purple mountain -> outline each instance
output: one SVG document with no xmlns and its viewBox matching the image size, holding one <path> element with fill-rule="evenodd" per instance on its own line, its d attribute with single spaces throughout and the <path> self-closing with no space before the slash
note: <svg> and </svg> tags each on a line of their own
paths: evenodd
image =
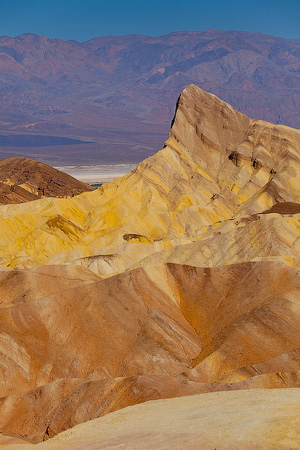
<svg viewBox="0 0 300 450">
<path fill-rule="evenodd" d="M 161 148 L 167 136 L 174 111 L 176 99 L 185 85 L 193 83 L 227 101 L 240 111 L 251 117 L 300 128 L 300 40 L 287 40 L 267 35 L 233 31 L 210 30 L 201 32 L 178 32 L 163 36 L 153 37 L 135 35 L 99 37 L 83 43 L 53 39 L 30 34 L 26 34 L 13 38 L 5 36 L 0 38 L 0 152 L 2 157 L 19 155 L 36 158 L 52 165 L 71 163 L 81 164 L 137 162 Z"/>
</svg>

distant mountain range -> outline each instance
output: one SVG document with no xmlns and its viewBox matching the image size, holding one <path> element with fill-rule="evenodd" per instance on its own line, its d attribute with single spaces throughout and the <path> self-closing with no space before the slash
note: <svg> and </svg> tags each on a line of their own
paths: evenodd
<svg viewBox="0 0 300 450">
<path fill-rule="evenodd" d="M 179 32 L 157 37 L 133 35 L 99 37 L 83 43 L 53 39 L 31 34 L 26 34 L 13 38 L 5 36 L 0 38 L 0 136 L 13 136 L 0 142 L 0 150 L 2 158 L 15 155 L 37 158 L 42 161 L 56 165 L 69 163 L 80 164 L 138 162 L 157 151 L 167 138 L 176 100 L 185 85 L 193 83 L 229 102 L 240 111 L 251 117 L 300 128 L 300 40 L 290 40 L 246 32 L 209 30 L 201 32 Z M 58 142 L 57 137 L 69 138 Z M 21 143 L 26 134 L 26 145 Z M 39 144 L 42 135 L 45 139 Z"/>
</svg>

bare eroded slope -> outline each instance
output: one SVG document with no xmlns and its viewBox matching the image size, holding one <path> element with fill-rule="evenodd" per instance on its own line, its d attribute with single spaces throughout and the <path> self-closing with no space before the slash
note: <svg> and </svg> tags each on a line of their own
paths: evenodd
<svg viewBox="0 0 300 450">
<path fill-rule="evenodd" d="M 96 190 L 68 199 L 46 198 L 20 205 L 4 205 L 0 207 L 0 245 L 2 269 L 0 273 L 0 431 L 39 442 L 81 423 L 102 416 L 122 408 L 149 400 L 215 392 L 211 398 L 219 401 L 216 391 L 300 387 L 300 281 L 299 277 L 300 195 L 300 131 L 249 119 L 216 97 L 192 85 L 181 94 L 169 137 L 163 149 L 137 166 L 132 172 Z M 263 430 L 255 442 L 250 441 L 252 423 L 245 411 L 244 434 L 230 421 L 233 441 L 222 443 L 216 440 L 217 448 L 237 448 L 240 435 L 245 449 L 276 448 L 299 448 L 298 433 L 286 434 L 295 413 L 286 422 L 283 410 L 275 411 L 272 396 L 285 402 L 290 395 L 282 392 L 275 394 L 262 394 L 269 416 L 261 416 Z M 138 437 L 133 433 L 125 440 L 107 440 L 105 445 L 126 445 L 128 449 L 139 445 Z M 257 401 L 256 394 L 228 393 L 238 410 L 248 395 L 250 403 Z M 217 420 L 208 428 L 209 440 L 219 428 Z M 93 435 L 94 442 L 82 445 L 100 445 L 99 437 Z M 52 445 L 67 445 L 59 436 Z M 219 407 L 220 424 L 224 415 L 224 408 Z M 192 432 L 189 442 L 190 448 L 194 448 Z M 283 425 L 273 433 L 279 420 Z M 162 433 L 162 446 L 167 437 Z M 141 445 L 149 445 L 144 437 Z"/>
</svg>

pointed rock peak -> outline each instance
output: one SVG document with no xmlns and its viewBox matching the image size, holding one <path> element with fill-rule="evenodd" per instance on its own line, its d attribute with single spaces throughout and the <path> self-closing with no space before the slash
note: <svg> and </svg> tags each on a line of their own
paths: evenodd
<svg viewBox="0 0 300 450">
<path fill-rule="evenodd" d="M 193 84 L 192 84 L 185 87 L 181 93 L 177 102 L 176 112 L 178 108 L 182 110 L 189 110 L 193 107 L 195 110 L 195 105 L 197 106 L 196 111 L 201 112 L 206 110 L 217 115 L 218 112 L 221 112 L 222 116 L 225 117 L 230 114 L 240 120 L 244 118 L 249 119 L 243 114 L 234 109 L 231 105 L 219 98 L 215 95 L 211 93 L 205 91 L 199 87 Z"/>
<path fill-rule="evenodd" d="M 230 105 L 213 94 L 206 92 L 200 88 L 192 84 L 184 88 L 177 102 L 176 110 L 168 140 L 174 139 L 178 142 L 192 153 L 196 152 L 203 143 L 208 143 L 213 147 L 219 150 L 234 147 L 243 140 L 251 120 L 246 116 L 236 110 Z"/>
</svg>

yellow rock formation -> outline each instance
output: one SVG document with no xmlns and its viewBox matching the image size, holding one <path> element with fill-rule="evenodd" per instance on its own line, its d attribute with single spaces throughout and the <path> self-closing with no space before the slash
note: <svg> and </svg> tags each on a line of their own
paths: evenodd
<svg viewBox="0 0 300 450">
<path fill-rule="evenodd" d="M 300 387 L 300 131 L 247 118 L 216 97 L 192 85 L 185 88 L 180 97 L 169 137 L 161 151 L 139 164 L 132 172 L 92 192 L 86 192 L 73 198 L 46 198 L 18 205 L 2 205 L 0 209 L 0 431 L 40 442 L 82 422 L 112 414 L 36 447 L 41 449 L 80 448 L 198 448 L 201 435 L 201 448 L 236 449 L 300 449 L 300 439 L 296 424 L 298 391 L 214 392 L 246 389 Z M 213 392 L 205 396 L 158 402 L 115 413 L 119 409 L 149 400 Z M 137 424 L 140 434 L 131 428 Z"/>
<path fill-rule="evenodd" d="M 146 256 L 174 246 L 204 239 L 244 225 L 243 220 L 249 216 L 262 212 L 279 202 L 300 202 L 300 187 L 297 176 L 300 169 L 300 132 L 287 127 L 249 119 L 218 98 L 192 85 L 187 87 L 181 94 L 171 132 L 163 150 L 139 164 L 132 172 L 92 192 L 82 194 L 72 199 L 62 199 L 46 198 L 20 205 L 8 205 L 0 207 L 1 251 L 1 264 L 11 267 L 32 267 L 43 264 L 73 262 L 91 267 L 101 275 L 112 275 L 133 266 Z M 286 235 L 287 227 L 298 233 L 298 219 L 294 217 L 284 225 L 278 224 L 276 232 Z M 237 249 L 239 255 L 232 260 L 248 260 L 248 255 L 243 256 L 241 249 Z M 247 237 L 255 245 L 255 234 Z M 292 257 L 298 257 L 298 253 L 294 248 Z M 96 255 L 101 255 L 100 262 L 95 262 Z M 224 263 L 224 254 L 220 258 Z"/>
</svg>

